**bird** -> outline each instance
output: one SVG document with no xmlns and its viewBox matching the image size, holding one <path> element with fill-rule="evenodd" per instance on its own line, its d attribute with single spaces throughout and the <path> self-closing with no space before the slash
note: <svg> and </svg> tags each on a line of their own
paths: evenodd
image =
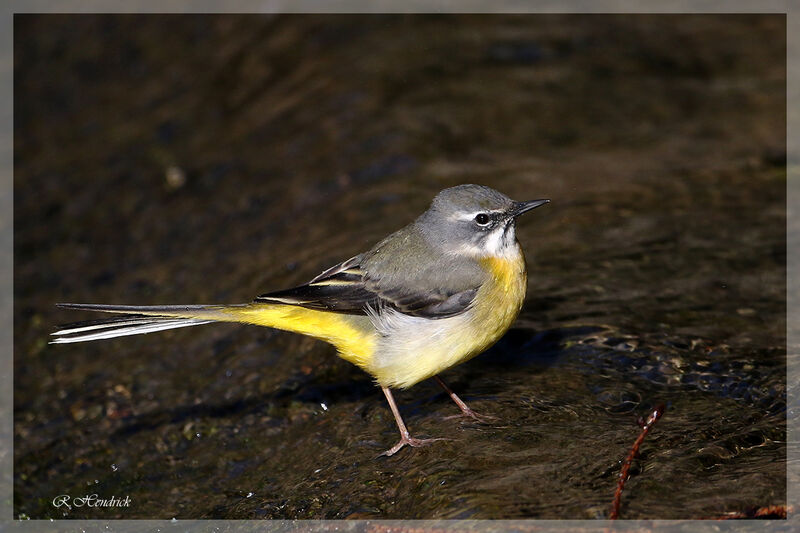
<svg viewBox="0 0 800 533">
<path fill-rule="evenodd" d="M 66 309 L 116 313 L 115 317 L 67 324 L 52 333 L 52 344 L 98 340 L 220 322 L 235 322 L 263 326 L 306 335 L 333 345 L 340 357 L 369 373 L 384 393 L 399 430 L 400 440 L 381 455 L 391 456 L 405 446 L 418 447 L 440 439 L 412 438 L 394 399 L 391 389 L 405 389 L 433 377 L 466 416 L 481 420 L 449 387 L 438 374 L 483 352 L 506 334 L 522 308 L 528 286 L 525 257 L 515 234 L 515 222 L 520 215 L 548 203 L 549 199 L 517 202 L 488 186 L 465 184 L 444 189 L 433 198 L 429 208 L 410 224 L 384 238 L 367 251 L 331 267 L 304 284 L 291 288 L 262 294 L 249 303 L 221 305 L 162 305 L 146 306 L 70 303 L 55 304 Z"/>
</svg>

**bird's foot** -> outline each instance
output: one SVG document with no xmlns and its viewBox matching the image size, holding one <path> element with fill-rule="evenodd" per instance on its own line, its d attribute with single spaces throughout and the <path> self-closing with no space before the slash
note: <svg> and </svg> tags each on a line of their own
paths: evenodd
<svg viewBox="0 0 800 533">
<path fill-rule="evenodd" d="M 388 450 L 378 456 L 391 456 L 400 450 L 403 446 L 408 445 L 412 447 L 418 447 L 427 445 L 435 441 L 448 440 L 444 438 L 419 439 L 408 436 L 403 436 L 398 443 Z"/>
<path fill-rule="evenodd" d="M 480 414 L 474 411 L 468 407 L 462 410 L 461 414 L 448 416 L 444 418 L 446 420 L 463 417 L 469 417 L 478 422 L 485 423 L 490 423 L 499 420 L 499 418 L 491 415 Z"/>
</svg>

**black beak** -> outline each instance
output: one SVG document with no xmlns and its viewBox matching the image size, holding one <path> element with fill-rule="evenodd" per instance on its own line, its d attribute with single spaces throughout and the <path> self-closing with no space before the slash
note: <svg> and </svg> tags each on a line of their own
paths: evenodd
<svg viewBox="0 0 800 533">
<path fill-rule="evenodd" d="M 511 210 L 512 217 L 516 217 L 526 212 L 541 206 L 550 202 L 550 199 L 539 199 L 541 200 L 536 200 L 524 202 L 515 202 Z"/>
</svg>

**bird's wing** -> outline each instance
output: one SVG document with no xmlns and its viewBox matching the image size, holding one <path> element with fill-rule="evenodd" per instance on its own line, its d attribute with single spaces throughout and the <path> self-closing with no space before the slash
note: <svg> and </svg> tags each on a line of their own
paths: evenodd
<svg viewBox="0 0 800 533">
<path fill-rule="evenodd" d="M 279 303 L 352 314 L 365 314 L 365 308 L 369 305 L 377 308 L 379 298 L 376 294 L 366 289 L 360 264 L 361 256 L 355 256 L 323 272 L 307 283 L 293 288 L 263 294 L 256 298 L 255 302 Z"/>
<path fill-rule="evenodd" d="M 365 314 L 368 307 L 373 309 L 392 308 L 409 315 L 431 318 L 444 318 L 461 313 L 471 304 L 479 287 L 479 282 L 454 289 L 438 288 L 434 290 L 415 283 L 397 283 L 396 278 L 387 279 L 374 276 L 366 271 L 363 264 L 366 254 L 360 254 L 325 271 L 306 284 L 293 288 L 264 294 L 256 298 L 256 302 L 279 303 L 351 314 Z"/>
</svg>

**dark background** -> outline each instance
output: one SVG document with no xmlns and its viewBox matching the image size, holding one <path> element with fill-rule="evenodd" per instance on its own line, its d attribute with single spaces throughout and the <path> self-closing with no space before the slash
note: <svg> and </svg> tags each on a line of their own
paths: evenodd
<svg viewBox="0 0 800 533">
<path fill-rule="evenodd" d="M 786 29 L 783 15 L 491 16 L 15 16 L 15 518 L 606 518 L 622 460 L 639 431 L 636 420 L 664 401 L 668 410 L 644 444 L 623 497 L 622 518 L 699 518 L 785 502 L 785 233 Z M 488 425 L 447 418 L 458 411 L 432 384 L 422 383 L 397 396 L 413 435 L 453 439 L 376 460 L 396 439 L 396 429 L 379 389 L 324 343 L 256 327 L 215 325 L 87 344 L 47 345 L 54 326 L 91 316 L 54 309 L 58 301 L 142 304 L 244 302 L 263 292 L 305 281 L 323 269 L 365 249 L 422 213 L 437 190 L 460 183 L 485 183 L 519 200 L 547 197 L 553 202 L 520 220 L 518 234 L 529 264 L 528 299 L 516 327 L 492 350 L 444 375 L 474 409 L 499 418 Z M 120 509 L 53 508 L 54 496 L 130 496 L 132 507 Z"/>
</svg>

